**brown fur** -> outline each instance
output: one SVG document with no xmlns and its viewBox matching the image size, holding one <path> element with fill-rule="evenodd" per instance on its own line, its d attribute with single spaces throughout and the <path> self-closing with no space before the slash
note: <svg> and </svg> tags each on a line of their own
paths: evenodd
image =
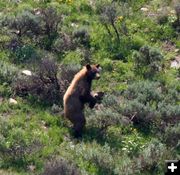
<svg viewBox="0 0 180 175">
<path fill-rule="evenodd" d="M 89 103 L 89 105 L 92 109 L 96 103 L 96 98 L 91 95 L 91 83 L 94 78 L 95 80 L 98 74 L 99 77 L 99 65 L 94 65 L 92 66 L 88 65 L 87 65 L 75 75 L 72 81 L 65 94 L 63 99 L 64 105 L 64 115 L 73 123 L 75 132 L 75 136 L 81 136 L 83 128 L 84 128 L 85 124 L 85 119 L 83 111 L 85 102 L 86 103 Z"/>
</svg>

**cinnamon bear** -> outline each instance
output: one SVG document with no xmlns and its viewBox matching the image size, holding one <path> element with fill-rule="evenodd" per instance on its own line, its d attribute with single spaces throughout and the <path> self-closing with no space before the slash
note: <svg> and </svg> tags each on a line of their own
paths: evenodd
<svg viewBox="0 0 180 175">
<path fill-rule="evenodd" d="M 63 98 L 64 108 L 64 116 L 68 118 L 73 124 L 74 132 L 75 137 L 81 137 L 82 135 L 82 131 L 84 127 L 86 122 L 85 117 L 83 112 L 84 106 L 87 102 L 88 103 L 90 108 L 93 108 L 98 100 L 98 95 L 94 96 L 91 94 L 91 90 L 92 80 L 101 78 L 100 77 L 100 72 L 101 68 L 99 64 L 95 65 L 90 65 L 88 64 L 82 68 L 74 77 Z M 102 98 L 102 93 L 101 96 Z"/>
</svg>

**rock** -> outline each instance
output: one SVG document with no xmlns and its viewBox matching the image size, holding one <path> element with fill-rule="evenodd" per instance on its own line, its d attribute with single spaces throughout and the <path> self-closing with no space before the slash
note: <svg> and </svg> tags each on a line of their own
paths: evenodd
<svg viewBox="0 0 180 175">
<path fill-rule="evenodd" d="M 28 166 L 28 170 L 30 170 L 32 172 L 34 172 L 36 168 L 36 166 L 34 165 L 30 165 Z"/>
<path fill-rule="evenodd" d="M 9 100 L 10 105 L 11 104 L 17 104 L 17 101 L 15 99 L 11 98 Z"/>
<path fill-rule="evenodd" d="M 174 60 L 171 61 L 171 63 L 170 67 L 173 68 L 178 68 L 176 69 L 180 68 L 180 56 L 176 56 Z"/>
<path fill-rule="evenodd" d="M 143 6 L 140 10 L 144 12 L 150 11 L 149 10 L 149 9 L 144 7 Z"/>
<path fill-rule="evenodd" d="M 77 28 L 78 26 L 79 25 L 75 23 L 71 23 L 71 26 Z"/>
<path fill-rule="evenodd" d="M 176 53 L 180 51 L 179 49 L 175 49 L 175 51 Z"/>
<path fill-rule="evenodd" d="M 31 76 L 32 74 L 32 72 L 28 70 L 23 70 L 22 73 L 28 76 Z"/>
<path fill-rule="evenodd" d="M 170 12 L 171 14 L 175 14 L 176 13 L 175 10 L 171 10 Z"/>
</svg>

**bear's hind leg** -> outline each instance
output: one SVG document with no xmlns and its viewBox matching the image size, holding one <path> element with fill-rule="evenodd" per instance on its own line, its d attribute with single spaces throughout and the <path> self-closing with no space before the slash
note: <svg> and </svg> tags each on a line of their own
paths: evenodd
<svg viewBox="0 0 180 175">
<path fill-rule="evenodd" d="M 73 128 L 74 130 L 74 137 L 77 138 L 81 138 L 82 136 L 82 132 L 85 126 L 86 120 L 85 122 L 85 118 L 83 114 L 80 115 L 80 117 L 79 115 L 77 119 L 79 119 L 75 121 L 74 124 Z"/>
</svg>

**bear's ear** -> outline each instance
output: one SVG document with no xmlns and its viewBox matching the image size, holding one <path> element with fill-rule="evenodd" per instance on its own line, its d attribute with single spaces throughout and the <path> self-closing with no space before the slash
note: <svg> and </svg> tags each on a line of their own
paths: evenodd
<svg viewBox="0 0 180 175">
<path fill-rule="evenodd" d="M 98 68 L 100 67 L 100 64 L 98 64 L 94 65 Z"/>
<path fill-rule="evenodd" d="M 87 70 L 91 70 L 91 65 L 89 64 L 86 65 Z"/>
</svg>

